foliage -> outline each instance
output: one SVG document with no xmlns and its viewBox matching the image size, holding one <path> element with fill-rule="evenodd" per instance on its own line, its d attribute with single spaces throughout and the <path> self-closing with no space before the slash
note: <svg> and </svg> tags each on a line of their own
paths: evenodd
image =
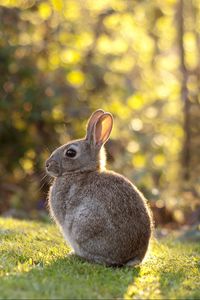
<svg viewBox="0 0 200 300">
<path fill-rule="evenodd" d="M 40 173 L 44 168 L 44 161 L 49 155 L 49 150 L 71 138 L 78 138 L 84 134 L 85 122 L 91 112 L 100 107 L 113 113 L 115 118 L 115 127 L 111 138 L 117 143 L 111 154 L 115 159 L 111 162 L 112 168 L 123 173 L 136 183 L 149 199 L 160 200 L 159 191 L 167 191 L 167 205 L 175 206 L 174 198 L 169 195 L 169 189 L 172 193 L 181 179 L 180 174 L 184 168 L 180 162 L 180 155 L 184 146 L 183 107 L 181 91 L 183 87 L 179 45 L 179 36 L 176 16 L 180 12 L 176 0 L 158 1 L 136 1 L 120 0 L 92 1 L 70 0 L 66 1 L 2 0 L 0 8 L 1 23 L 0 50 L 0 118 L 2 125 L 0 129 L 1 146 L 0 151 L 0 175 L 2 179 L 0 204 L 2 212 L 11 207 L 29 210 L 38 207 L 40 200 L 45 198 L 44 193 L 39 191 Z M 199 55 L 198 42 L 200 29 L 198 19 L 200 9 L 198 0 L 196 0 L 185 3 L 185 31 L 183 35 L 185 55 L 185 71 L 189 72 L 187 78 L 188 91 L 193 111 L 193 116 L 198 121 L 199 111 L 198 85 Z M 195 154 L 199 145 L 195 137 L 193 155 L 194 161 L 190 169 L 195 187 L 198 192 L 199 173 L 197 169 L 199 156 Z M 27 201 L 27 192 L 30 196 L 30 201 Z M 193 126 L 197 130 L 196 121 Z M 164 205 L 161 198 L 160 206 Z"/>
<path fill-rule="evenodd" d="M 0 294 L 1 299 L 25 298 L 38 299 L 61 299 L 74 298 L 83 299 L 87 298 L 100 299 L 123 298 L 130 299 L 199 299 L 200 294 L 199 285 L 199 260 L 200 248 L 198 243 L 182 243 L 171 240 L 153 241 L 152 248 L 148 257 L 144 263 L 139 267 L 135 268 L 110 268 L 85 262 L 75 257 L 68 255 L 70 249 L 66 246 L 58 231 L 55 226 L 42 223 L 19 221 L 12 219 L 4 219 L 0 218 L 0 235 L 1 241 L 0 248 L 1 252 L 0 263 L 0 275 L 1 279 Z"/>
</svg>

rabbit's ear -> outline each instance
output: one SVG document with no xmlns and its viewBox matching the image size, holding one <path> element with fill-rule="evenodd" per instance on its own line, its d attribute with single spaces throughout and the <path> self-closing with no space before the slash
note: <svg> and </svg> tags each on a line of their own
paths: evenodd
<svg viewBox="0 0 200 300">
<path fill-rule="evenodd" d="M 110 135 L 113 125 L 113 118 L 111 114 L 106 112 L 99 118 L 95 125 L 94 132 L 94 142 L 95 146 L 99 148 L 100 147 L 107 141 Z"/>
<path fill-rule="evenodd" d="M 86 139 L 91 141 L 93 137 L 91 136 L 93 136 L 94 126 L 99 118 L 100 118 L 100 116 L 104 114 L 104 111 L 101 109 L 99 109 L 95 111 L 91 116 L 87 124 L 87 130 Z"/>
</svg>

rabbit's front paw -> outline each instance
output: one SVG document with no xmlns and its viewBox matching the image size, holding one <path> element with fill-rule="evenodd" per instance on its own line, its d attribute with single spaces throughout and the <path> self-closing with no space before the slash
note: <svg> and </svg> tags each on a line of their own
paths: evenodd
<svg viewBox="0 0 200 300">
<path fill-rule="evenodd" d="M 133 267 L 138 266 L 141 262 L 141 260 L 140 259 L 136 257 L 136 258 L 133 259 L 128 261 L 126 264 L 126 266 L 131 267 Z"/>
</svg>

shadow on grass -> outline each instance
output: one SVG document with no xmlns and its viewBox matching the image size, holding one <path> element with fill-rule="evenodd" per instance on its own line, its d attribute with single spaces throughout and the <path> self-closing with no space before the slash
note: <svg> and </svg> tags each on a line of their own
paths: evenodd
<svg viewBox="0 0 200 300">
<path fill-rule="evenodd" d="M 9 276 L 1 277 L 0 294 L 0 299 L 14 299 L 18 298 L 23 299 L 56 299 L 77 298 L 82 299 L 84 298 L 89 299 L 94 298 L 98 299 L 107 298 L 122 298 L 128 286 L 140 273 L 140 268 L 111 268 L 88 263 L 75 256 L 66 256 L 66 258 L 60 258 L 46 266 L 37 266 L 28 272 L 18 273 Z"/>
<path fill-rule="evenodd" d="M 9 229 L 0 229 L 0 241 L 3 240 L 7 239 L 12 240 L 12 239 L 20 234 L 17 230 Z"/>
<path fill-rule="evenodd" d="M 180 299 L 199 299 L 199 288 L 195 290 L 195 289 L 192 288 L 190 283 L 185 282 L 186 278 L 184 273 L 183 272 L 174 270 L 175 271 L 164 271 L 160 272 L 160 290 L 162 297 L 166 297 L 167 294 L 168 299 L 174 299 L 175 295 Z"/>
<path fill-rule="evenodd" d="M 179 288 L 182 283 L 182 281 L 184 278 L 183 272 L 174 270 L 175 271 L 164 271 L 160 272 L 159 277 L 160 275 L 160 288 L 162 292 L 163 295 L 166 295 L 166 293 L 169 293 L 175 289 L 179 289 Z"/>
</svg>

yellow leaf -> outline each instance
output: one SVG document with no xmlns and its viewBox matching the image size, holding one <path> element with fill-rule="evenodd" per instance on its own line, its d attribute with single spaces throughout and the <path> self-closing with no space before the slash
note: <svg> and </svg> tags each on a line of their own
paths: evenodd
<svg viewBox="0 0 200 300">
<path fill-rule="evenodd" d="M 63 9 L 63 1 L 61 0 L 51 0 L 53 6 L 55 10 L 60 11 Z"/>
<path fill-rule="evenodd" d="M 128 106 L 132 109 L 135 110 L 138 110 L 142 108 L 144 103 L 144 99 L 142 95 L 140 94 L 135 94 L 131 96 L 127 99 Z"/>
<path fill-rule="evenodd" d="M 49 55 L 49 60 L 51 69 L 55 69 L 59 66 L 60 62 L 60 58 L 58 54 L 59 53 L 54 52 Z"/>
<path fill-rule="evenodd" d="M 54 109 L 52 111 L 52 116 L 54 120 L 61 120 L 65 117 L 64 116 L 62 109 L 58 107 L 54 107 Z"/>
<path fill-rule="evenodd" d="M 71 71 L 67 76 L 67 79 L 69 83 L 73 85 L 78 86 L 82 85 L 84 83 L 85 77 L 83 73 L 79 70 L 73 70 L 75 71 Z"/>
<path fill-rule="evenodd" d="M 20 160 L 20 162 L 22 166 L 25 171 L 30 172 L 33 168 L 33 161 L 27 158 L 24 158 Z"/>
<path fill-rule="evenodd" d="M 127 50 L 128 46 L 126 42 L 121 38 L 116 38 L 113 40 L 109 38 L 105 35 L 102 35 L 98 40 L 98 47 L 99 51 L 103 54 L 111 53 L 117 55 L 124 53 Z"/>
<path fill-rule="evenodd" d="M 68 63 L 75 64 L 79 62 L 80 60 L 80 55 L 77 51 L 70 49 L 62 51 L 61 55 L 61 59 L 64 63 Z"/>
<path fill-rule="evenodd" d="M 26 157 L 31 159 L 35 158 L 36 154 L 34 150 L 32 149 L 28 150 L 26 153 Z"/>
<path fill-rule="evenodd" d="M 132 162 L 135 168 L 143 168 L 145 165 L 146 160 L 144 155 L 140 154 L 135 154 L 133 157 Z"/>
<path fill-rule="evenodd" d="M 40 4 L 39 7 L 39 14 L 42 19 L 45 20 L 47 19 L 51 16 L 52 10 L 49 4 L 45 2 L 44 2 Z"/>
<path fill-rule="evenodd" d="M 119 58 L 111 62 L 109 66 L 113 72 L 121 72 L 125 73 L 131 71 L 133 68 L 135 62 L 134 61 L 133 57 L 129 56 L 125 56 L 121 58 Z"/>
<path fill-rule="evenodd" d="M 186 62 L 189 68 L 192 69 L 196 68 L 198 64 L 198 52 L 197 45 L 196 41 L 195 34 L 191 32 L 186 32 L 184 35 L 184 45 L 186 52 Z"/>
<path fill-rule="evenodd" d="M 159 155 L 155 155 L 153 159 L 153 164 L 154 162 L 155 166 L 160 167 L 164 166 L 166 162 L 165 156 L 162 154 L 157 154 Z"/>
<path fill-rule="evenodd" d="M 69 0 L 67 1 L 65 0 L 65 4 L 63 8 L 62 12 L 64 16 L 67 21 L 67 22 L 72 21 L 78 22 L 77 21 L 80 17 L 81 12 L 80 11 L 80 6 L 78 1 L 69 1 Z"/>
<path fill-rule="evenodd" d="M 22 130 L 26 128 L 26 124 L 24 120 L 22 119 L 21 115 L 17 112 L 13 112 L 12 117 L 14 124 L 15 128 L 19 129 L 17 130 Z"/>
</svg>

